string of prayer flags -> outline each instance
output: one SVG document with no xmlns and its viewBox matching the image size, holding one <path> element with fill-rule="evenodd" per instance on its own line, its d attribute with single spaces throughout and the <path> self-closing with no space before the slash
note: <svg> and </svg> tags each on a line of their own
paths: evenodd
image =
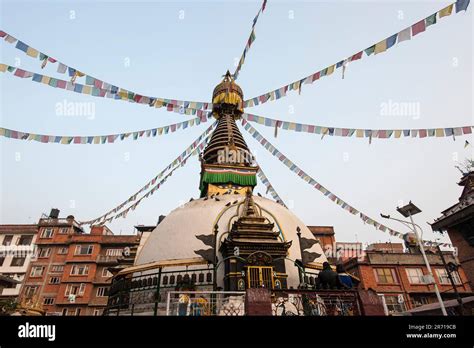
<svg viewBox="0 0 474 348">
<path fill-rule="evenodd" d="M 24 78 L 31 78 L 33 82 L 38 82 L 52 87 L 89 95 L 97 97 L 101 97 L 124 100 L 129 102 L 142 104 L 157 108 L 165 107 L 167 111 L 178 113 L 190 116 L 197 116 L 203 119 L 210 117 L 212 108 L 213 103 L 206 103 L 155 98 L 147 97 L 139 95 L 134 95 L 133 93 L 122 90 L 118 90 L 113 93 L 99 87 L 86 85 L 63 80 L 40 74 L 35 73 L 4 64 L 0 64 L 0 73 L 13 72 L 13 76 Z M 77 71 L 74 71 L 71 76 L 77 76 Z"/>
<path fill-rule="evenodd" d="M 260 14 L 265 10 L 267 0 L 264 0 L 258 12 L 253 21 L 252 28 L 250 35 L 238 64 L 235 71 L 232 77 L 236 80 L 245 61 L 246 56 L 252 44 L 255 40 L 256 39 L 255 32 L 255 26 L 258 20 Z"/>
<path fill-rule="evenodd" d="M 438 23 L 440 19 L 451 15 L 454 5 L 456 9 L 456 13 L 467 10 L 470 0 L 459 0 L 451 4 L 421 20 L 395 34 L 392 35 L 350 56 L 340 60 L 336 63 L 329 66 L 317 72 L 279 88 L 261 95 L 244 101 L 243 108 L 251 107 L 275 100 L 285 97 L 287 91 L 296 90 L 301 94 L 301 88 L 302 84 L 313 84 L 322 77 L 331 75 L 335 69 L 342 68 L 344 76 L 349 63 L 362 59 L 364 51 L 367 56 L 374 55 L 385 52 L 389 49 L 402 42 L 409 40 L 425 31 L 430 27 Z"/>
<path fill-rule="evenodd" d="M 466 135 L 473 134 L 474 126 L 464 126 L 445 128 L 415 129 L 366 129 L 344 128 L 333 127 L 305 124 L 274 119 L 247 113 L 243 113 L 242 118 L 248 121 L 275 128 L 275 136 L 276 138 L 278 128 L 300 132 L 317 134 L 321 134 L 322 138 L 326 135 L 332 136 L 369 138 L 370 143 L 373 138 L 382 139 L 387 139 L 392 138 L 399 139 L 403 133 L 404 137 L 420 138 L 435 137 L 451 137 Z"/>
<path fill-rule="evenodd" d="M 281 204 L 287 208 L 287 207 L 270 182 L 264 173 L 260 165 L 257 174 L 263 184 L 264 185 L 265 185 L 267 189 L 267 193 L 270 193 L 273 198 L 276 202 Z"/>
<path fill-rule="evenodd" d="M 155 191 L 159 189 L 176 170 L 184 166 L 187 162 L 188 158 L 192 156 L 199 155 L 204 149 L 211 135 L 207 135 L 207 136 L 199 145 L 195 147 L 195 149 L 187 154 L 180 163 L 176 165 L 171 169 L 169 173 L 165 175 L 161 181 L 157 184 L 156 184 L 145 194 L 134 203 L 119 213 L 113 216 L 109 217 L 101 222 L 100 223 L 101 225 L 107 222 L 111 223 L 110 222 L 115 219 L 121 218 L 125 218 L 130 211 L 134 211 L 139 204 L 145 199 L 154 194 Z"/>
<path fill-rule="evenodd" d="M 343 209 L 354 215 L 358 215 L 360 219 L 364 221 L 364 223 L 374 226 L 376 230 L 379 230 L 383 232 L 388 232 L 391 236 L 395 236 L 402 239 L 404 235 L 403 233 L 396 231 L 371 218 L 367 215 L 352 206 L 340 198 L 318 182 L 305 172 L 282 153 L 275 147 L 244 119 L 242 119 L 242 123 L 246 131 L 255 139 L 270 153 L 304 181 L 320 192 Z"/>
<path fill-rule="evenodd" d="M 128 199 L 106 213 L 92 220 L 81 222 L 81 224 L 90 225 L 97 223 L 101 221 L 106 221 L 109 215 L 115 214 L 123 208 L 127 204 L 136 200 L 138 195 L 143 192 L 149 189 L 149 187 L 155 185 L 158 180 L 162 178 L 165 174 L 174 167 L 180 164 L 185 160 L 186 156 L 194 152 L 200 145 L 199 145 L 202 140 L 210 135 L 217 123 L 215 122 L 209 127 L 190 145 L 162 171 L 149 181 L 140 189 L 135 193 L 128 198 Z"/>
<path fill-rule="evenodd" d="M 132 132 L 107 135 L 75 136 L 47 135 L 41 134 L 29 133 L 0 127 L 0 137 L 3 137 L 11 139 L 35 141 L 43 143 L 52 143 L 68 145 L 69 144 L 98 144 L 113 143 L 117 140 L 122 141 L 132 136 L 133 140 L 145 137 L 154 137 L 175 132 L 177 130 L 200 125 L 202 122 L 206 122 L 208 120 L 197 117 L 193 119 L 177 123 L 155 128 Z"/>
<path fill-rule="evenodd" d="M 195 109 L 204 110 L 212 109 L 211 103 L 186 101 L 178 100 L 172 100 L 161 98 L 145 96 L 114 85 L 84 73 L 77 69 L 69 66 L 45 54 L 10 35 L 7 32 L 0 30 L 0 38 L 4 38 L 5 41 L 11 44 L 15 44 L 15 48 L 34 58 L 38 58 L 41 62 L 41 68 L 44 68 L 48 62 L 53 63 L 58 63 L 57 72 L 61 74 L 68 74 L 71 83 L 75 85 L 76 79 L 85 77 L 85 85 L 93 87 L 102 92 L 96 93 L 103 97 L 104 97 L 106 93 L 110 94 L 110 98 L 130 101 L 144 104 L 148 104 L 152 100 L 168 101 L 167 104 L 171 104 L 179 106 L 183 106 L 187 104 L 193 104 Z M 85 87 L 81 85 L 80 90 L 84 89 Z M 136 100 L 136 99 L 144 100 L 142 102 Z"/>
</svg>

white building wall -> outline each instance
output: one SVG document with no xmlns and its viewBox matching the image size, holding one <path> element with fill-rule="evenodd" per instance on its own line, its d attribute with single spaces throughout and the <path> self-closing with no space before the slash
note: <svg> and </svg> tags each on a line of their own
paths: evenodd
<svg viewBox="0 0 474 348">
<path fill-rule="evenodd" d="M 3 255 L 4 259 L 3 263 L 0 267 L 0 275 L 11 277 L 15 280 L 23 282 L 35 250 L 36 234 L 33 234 L 32 243 L 28 246 L 20 246 L 18 245 L 21 236 L 32 235 L 32 232 L 15 232 L 9 233 L 8 232 L 0 234 L 0 257 Z M 17 297 L 20 293 L 22 283 L 18 283 L 15 288 L 7 288 L 0 290 L 0 296 L 2 297 L 6 296 Z M 25 256 L 25 260 L 22 266 L 11 266 L 12 260 L 16 255 L 21 256 Z M 13 237 L 10 246 L 4 246 L 3 243 L 7 235 L 13 235 Z"/>
</svg>

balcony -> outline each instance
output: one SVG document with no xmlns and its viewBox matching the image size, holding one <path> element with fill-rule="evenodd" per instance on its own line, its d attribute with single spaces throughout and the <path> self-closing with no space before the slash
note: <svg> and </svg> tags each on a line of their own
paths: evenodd
<svg viewBox="0 0 474 348">
<path fill-rule="evenodd" d="M 116 264 L 118 256 L 112 256 L 102 255 L 98 255 L 96 261 L 97 263 L 102 264 Z"/>
<path fill-rule="evenodd" d="M 1 292 L 0 291 L 0 296 L 5 297 L 16 297 L 18 296 L 20 292 L 20 288 L 18 287 L 19 288 L 14 287 L 16 288 L 3 288 Z"/>
</svg>

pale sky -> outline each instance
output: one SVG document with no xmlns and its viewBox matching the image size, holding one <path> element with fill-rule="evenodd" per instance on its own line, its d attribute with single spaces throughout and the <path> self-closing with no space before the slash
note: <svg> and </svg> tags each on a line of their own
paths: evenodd
<svg viewBox="0 0 474 348">
<path fill-rule="evenodd" d="M 141 94 L 172 99 L 210 101 L 213 89 L 227 69 L 233 70 L 248 38 L 260 1 L 36 1 L 0 0 L 0 28 L 33 47 L 90 75 Z M 340 69 L 312 85 L 305 85 L 301 94 L 290 92 L 286 98 L 245 110 L 261 116 L 326 126 L 354 128 L 433 128 L 472 125 L 473 34 L 472 4 L 468 10 L 443 19 L 412 40 L 398 44 L 385 53 L 368 57 L 349 65 L 343 80 Z M 465 139 L 474 144 L 472 137 L 410 139 L 374 139 L 369 146 L 367 139 L 331 137 L 280 130 L 275 140 L 272 128 L 251 124 L 281 151 L 316 180 L 357 209 L 399 231 L 406 232 L 404 226 L 378 218 L 381 212 L 397 216 L 396 207 L 411 200 L 424 211 L 414 218 L 425 229 L 424 239 L 438 239 L 427 224 L 440 216 L 441 211 L 456 203 L 461 191 L 457 184 L 461 175 L 454 166 L 473 155 L 473 146 L 464 148 Z M 33 223 L 53 207 L 61 210 L 61 216 L 72 214 L 79 220 L 88 220 L 99 216 L 124 201 L 177 157 L 210 123 L 160 137 L 100 145 L 59 145 L 0 138 L 0 188 L 1 192 L 0 223 Z M 256 26 L 256 38 L 237 81 L 248 98 L 270 91 L 320 70 L 399 31 L 449 4 L 445 1 L 270 1 Z M 27 132 L 66 135 L 99 135 L 146 129 L 182 121 L 191 117 L 126 102 L 82 95 L 0 73 L 0 126 Z M 351 215 L 304 182 L 266 151 L 241 127 L 242 132 L 262 168 L 282 198 L 307 225 L 334 225 L 337 241 L 401 241 L 366 225 L 356 216 Z M 165 215 L 181 204 L 199 196 L 199 162 L 194 157 L 185 167 L 176 171 L 166 184 L 125 218 L 116 220 L 108 226 L 116 233 L 130 234 L 135 224 L 155 224 L 160 214 Z M 1 62 L 66 80 L 66 75 L 56 73 L 57 64 L 40 69 L 40 62 L 2 41 L 0 45 Z M 93 115 L 57 115 L 57 104 L 86 102 L 94 111 Z M 382 105 L 411 103 L 420 111 L 415 115 L 384 115 Z M 260 182 L 255 191 L 265 194 L 265 188 Z"/>
</svg>

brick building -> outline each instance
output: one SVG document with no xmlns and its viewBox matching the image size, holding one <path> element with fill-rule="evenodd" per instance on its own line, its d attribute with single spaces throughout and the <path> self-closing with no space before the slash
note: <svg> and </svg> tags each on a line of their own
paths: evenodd
<svg viewBox="0 0 474 348">
<path fill-rule="evenodd" d="M 335 232 L 333 226 L 307 226 L 312 233 L 314 237 L 318 240 L 330 263 L 333 264 L 339 263 L 355 257 L 364 257 L 364 252 L 362 243 L 358 242 L 337 242 L 335 238 Z"/>
<path fill-rule="evenodd" d="M 344 263 L 346 270 L 360 279 L 359 287 L 365 290 L 371 289 L 376 291 L 379 295 L 383 295 L 389 314 L 404 312 L 419 306 L 437 301 L 433 285 L 428 285 L 424 283 L 428 273 L 421 253 L 405 252 L 402 244 L 390 243 L 377 243 L 367 248 L 363 259 L 352 258 Z M 427 251 L 427 257 L 432 269 L 438 287 L 444 300 L 456 299 L 455 294 L 442 261 L 440 255 Z M 460 266 L 457 271 L 452 273 L 457 290 L 463 297 L 472 295 L 472 291 L 465 273 Z M 447 263 L 451 262 L 458 263 L 452 252 L 442 251 Z"/>
<path fill-rule="evenodd" d="M 454 205 L 442 212 L 442 216 L 435 221 L 432 225 L 433 231 L 447 232 L 453 244 L 457 249 L 459 260 L 470 282 L 471 287 L 474 287 L 474 171 L 463 175 L 462 180 L 457 184 L 464 188 L 458 202 Z"/>
<path fill-rule="evenodd" d="M 21 285 L 24 279 L 31 260 L 34 255 L 34 245 L 37 235 L 38 229 L 37 225 L 31 224 L 11 224 L 7 225 L 0 225 L 0 300 L 17 300 L 20 292 Z"/>
<path fill-rule="evenodd" d="M 107 297 L 112 275 L 108 269 L 118 264 L 124 250 L 138 246 L 140 235 L 115 235 L 105 226 L 92 226 L 90 233 L 86 234 L 72 215 L 65 218 L 58 218 L 59 211 L 53 209 L 49 217 L 41 218 L 38 224 L 39 233 L 36 242 L 38 250 L 37 260 L 31 263 L 22 288 L 21 303 L 26 307 L 40 304 L 47 315 L 101 315 L 103 310 L 107 303 Z"/>
</svg>

